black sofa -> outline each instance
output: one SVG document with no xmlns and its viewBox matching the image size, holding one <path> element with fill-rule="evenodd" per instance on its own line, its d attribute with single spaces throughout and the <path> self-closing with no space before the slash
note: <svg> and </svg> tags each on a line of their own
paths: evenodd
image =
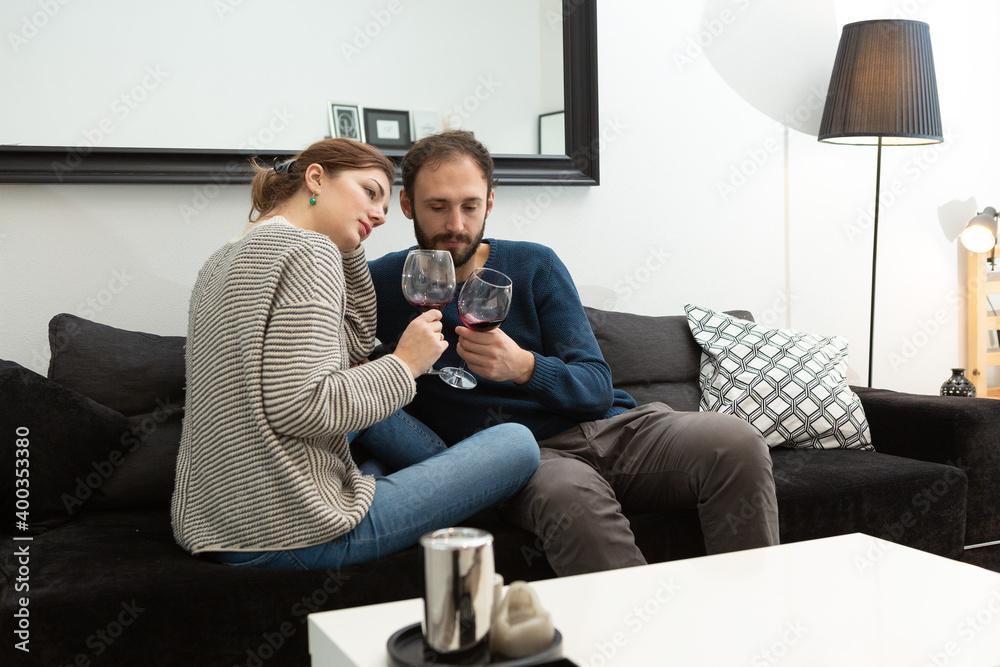
<svg viewBox="0 0 1000 667">
<path fill-rule="evenodd" d="M 3 539 L 1 604 L 4 665 L 309 665 L 305 618 L 311 612 L 417 597 L 423 593 L 420 551 L 414 547 L 375 562 L 334 571 L 290 572 L 224 567 L 187 554 L 173 542 L 168 507 L 182 415 L 184 379 L 183 338 L 124 331 L 63 313 L 50 322 L 51 359 L 48 379 L 10 362 L 0 362 L 0 448 Z M 963 558 L 963 545 L 1000 540 L 1000 403 L 990 400 L 911 395 L 858 388 L 877 451 L 772 449 L 783 543 L 859 531 L 952 558 Z M 660 400 L 685 411 L 698 409 L 698 350 L 683 316 L 652 317 L 588 310 L 593 328 L 613 370 L 614 382 L 642 402 Z M 508 580 L 535 580 L 554 576 L 544 557 L 544 536 L 535 536 L 503 523 L 492 510 L 466 521 L 494 533 L 497 570 Z M 630 517 L 641 549 L 654 562 L 704 554 L 701 532 L 694 510 Z M 967 551 L 982 563 L 1000 570 L 1000 546 Z M 18 468 L 29 468 L 30 496 L 16 483 Z M 30 502 L 27 516 L 18 515 L 18 500 Z M 23 516 L 31 523 L 30 531 L 16 525 Z M 27 637 L 29 653 L 14 648 Z"/>
</svg>

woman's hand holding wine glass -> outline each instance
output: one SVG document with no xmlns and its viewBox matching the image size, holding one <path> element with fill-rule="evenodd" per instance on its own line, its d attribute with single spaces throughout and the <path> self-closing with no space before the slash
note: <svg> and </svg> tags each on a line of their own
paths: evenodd
<svg viewBox="0 0 1000 667">
<path fill-rule="evenodd" d="M 428 371 L 448 347 L 442 333 L 441 314 L 439 310 L 429 310 L 411 321 L 401 336 L 393 353 L 407 364 L 414 378 L 418 377 Z"/>
<path fill-rule="evenodd" d="M 456 277 L 452 257 L 449 251 L 421 249 L 409 251 L 404 263 L 401 284 L 404 297 L 412 305 L 424 313 L 410 322 L 397 345 L 395 354 L 406 362 L 415 378 L 425 373 L 439 374 L 431 367 L 448 346 L 441 332 L 441 316 L 440 309 L 452 300 L 456 287 Z"/>
</svg>

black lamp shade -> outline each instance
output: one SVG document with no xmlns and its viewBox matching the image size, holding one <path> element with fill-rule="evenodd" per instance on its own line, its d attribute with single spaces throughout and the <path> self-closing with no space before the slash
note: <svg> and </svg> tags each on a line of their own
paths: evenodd
<svg viewBox="0 0 1000 667">
<path fill-rule="evenodd" d="M 881 140 L 881 145 L 917 145 L 943 142 L 943 137 L 937 88 L 928 23 L 907 20 L 874 20 L 847 24 L 843 29 L 829 86 L 818 138 L 822 141 L 845 144 L 876 145 Z"/>
</svg>

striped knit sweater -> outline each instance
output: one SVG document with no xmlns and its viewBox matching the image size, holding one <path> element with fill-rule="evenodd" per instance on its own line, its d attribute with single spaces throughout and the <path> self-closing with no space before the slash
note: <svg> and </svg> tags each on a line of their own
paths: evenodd
<svg viewBox="0 0 1000 667">
<path fill-rule="evenodd" d="M 309 546 L 329 541 L 352 530 L 368 511 L 374 495 L 374 478 L 361 475 L 350 456 L 346 434 L 379 421 L 414 398 L 415 384 L 405 364 L 395 355 L 350 368 L 369 354 L 374 342 L 376 303 L 363 248 L 343 255 L 326 236 L 295 227 L 282 218 L 272 218 L 217 251 L 201 269 L 191 297 L 186 355 L 187 393 L 172 508 L 175 541 L 192 553 L 214 550 L 258 551 Z"/>
</svg>

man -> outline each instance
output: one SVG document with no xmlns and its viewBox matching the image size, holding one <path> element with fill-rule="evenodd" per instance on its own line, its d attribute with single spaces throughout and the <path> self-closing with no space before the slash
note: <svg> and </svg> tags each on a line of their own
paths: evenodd
<svg viewBox="0 0 1000 667">
<path fill-rule="evenodd" d="M 477 267 L 488 266 L 510 275 L 514 284 L 510 313 L 500 328 L 478 333 L 461 325 L 454 301 L 443 309 L 443 327 L 449 346 L 437 366 L 456 366 L 463 360 L 480 379 L 477 387 L 467 391 L 451 387 L 432 374 L 419 378 L 415 414 L 450 444 L 497 423 L 515 421 L 532 429 L 541 450 L 541 466 L 523 490 L 503 508 L 506 519 L 544 538 L 547 558 L 558 576 L 645 564 L 623 513 L 653 512 L 669 508 L 697 506 L 709 554 L 776 544 L 778 537 L 776 505 L 769 450 L 758 432 L 739 418 L 723 414 L 674 412 L 660 402 L 639 407 L 627 393 L 612 388 L 610 369 L 601 354 L 569 272 L 551 249 L 534 243 L 483 239 L 485 222 L 494 205 L 493 162 L 487 150 L 467 132 L 451 131 L 417 141 L 403 159 L 402 211 L 413 221 L 418 247 L 450 250 L 460 285 Z M 379 302 L 377 337 L 390 348 L 416 313 L 404 299 L 399 285 L 405 249 L 369 263 Z M 746 522 L 731 520 L 747 502 L 757 510 Z"/>
</svg>

